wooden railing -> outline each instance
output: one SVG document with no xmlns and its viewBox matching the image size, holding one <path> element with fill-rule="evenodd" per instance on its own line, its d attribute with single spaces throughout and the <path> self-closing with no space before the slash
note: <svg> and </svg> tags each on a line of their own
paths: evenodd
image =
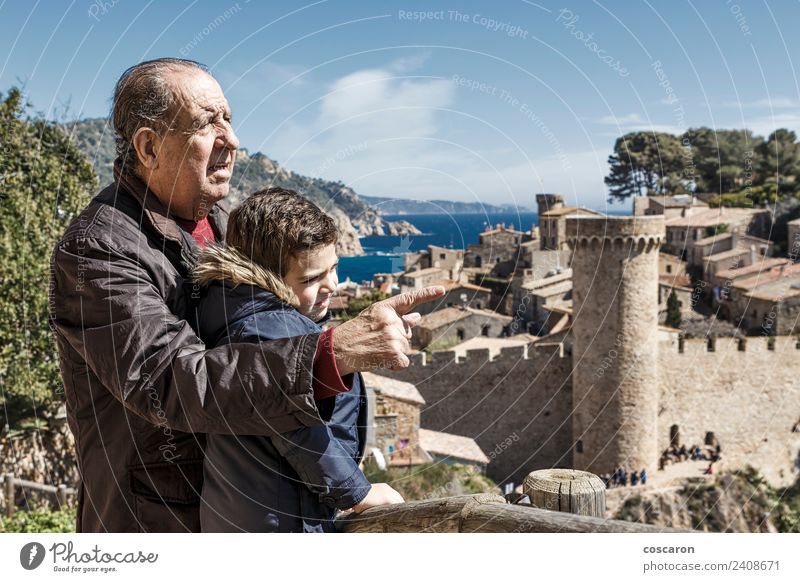
<svg viewBox="0 0 800 582">
<path fill-rule="evenodd" d="M 686 533 L 690 531 L 655 526 L 605 518 L 605 486 L 599 478 L 589 473 L 561 469 L 532 472 L 523 485 L 523 495 L 516 496 L 522 503 L 511 504 L 501 496 L 493 494 L 469 495 L 411 502 L 369 509 L 358 515 L 351 514 L 338 520 L 336 525 L 340 531 L 351 533 L 403 533 L 410 532 L 467 533 L 480 532 L 489 533 Z"/>
<path fill-rule="evenodd" d="M 16 509 L 16 492 L 17 488 L 21 488 L 28 489 L 42 493 L 54 495 L 58 508 L 62 508 L 66 506 L 68 496 L 76 494 L 76 490 L 63 484 L 56 486 L 48 485 L 22 479 L 16 478 L 11 474 L 0 475 L 0 484 L 2 488 L 5 501 L 5 511 L 6 517 L 12 517 Z"/>
</svg>

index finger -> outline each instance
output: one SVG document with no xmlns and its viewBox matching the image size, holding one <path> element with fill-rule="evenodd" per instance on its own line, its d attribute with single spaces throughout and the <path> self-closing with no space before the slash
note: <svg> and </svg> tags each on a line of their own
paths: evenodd
<svg viewBox="0 0 800 582">
<path fill-rule="evenodd" d="M 380 302 L 391 308 L 399 315 L 404 315 L 419 305 L 436 299 L 445 295 L 445 289 L 443 286 L 430 286 L 419 290 L 403 293 Z"/>
</svg>

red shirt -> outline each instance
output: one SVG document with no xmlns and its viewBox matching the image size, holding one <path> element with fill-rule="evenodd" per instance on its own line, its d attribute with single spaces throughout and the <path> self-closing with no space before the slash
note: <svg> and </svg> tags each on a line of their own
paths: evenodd
<svg viewBox="0 0 800 582">
<path fill-rule="evenodd" d="M 200 247 L 203 248 L 209 243 L 215 242 L 215 234 L 207 216 L 198 222 L 174 217 L 175 222 L 185 231 L 190 234 Z"/>
</svg>

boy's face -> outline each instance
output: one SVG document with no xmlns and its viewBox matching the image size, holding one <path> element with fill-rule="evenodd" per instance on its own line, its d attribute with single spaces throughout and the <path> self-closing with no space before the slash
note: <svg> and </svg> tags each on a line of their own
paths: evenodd
<svg viewBox="0 0 800 582">
<path fill-rule="evenodd" d="M 289 268 L 283 280 L 292 289 L 299 299 L 300 303 L 298 310 L 313 321 L 317 321 L 326 315 L 329 306 L 330 298 L 338 284 L 338 278 L 336 270 L 338 265 L 338 258 L 334 243 L 326 246 L 299 253 L 289 258 Z"/>
</svg>

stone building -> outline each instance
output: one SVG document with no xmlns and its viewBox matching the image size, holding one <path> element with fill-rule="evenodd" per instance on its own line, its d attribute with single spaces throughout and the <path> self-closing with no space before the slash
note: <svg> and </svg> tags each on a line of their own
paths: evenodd
<svg viewBox="0 0 800 582">
<path fill-rule="evenodd" d="M 458 279 L 458 274 L 462 270 L 464 263 L 464 250 L 460 249 L 452 249 L 433 245 L 429 245 L 427 250 L 404 255 L 404 271 L 407 272 L 433 268 L 440 269 L 446 273 L 445 278 L 454 279 Z"/>
<path fill-rule="evenodd" d="M 692 256 L 695 245 L 702 240 L 705 244 L 707 238 L 727 233 L 748 234 L 762 238 L 768 236 L 771 224 L 771 215 L 769 209 L 733 208 L 720 207 L 703 209 L 688 214 L 666 219 L 666 242 L 663 248 L 664 252 L 677 255 L 687 260 Z"/>
<path fill-rule="evenodd" d="M 403 292 L 422 289 L 444 279 L 448 279 L 448 273 L 443 270 L 438 268 L 432 267 L 403 273 L 398 279 L 398 284 L 402 293 Z"/>
<path fill-rule="evenodd" d="M 412 347 L 419 349 L 437 345 L 451 345 L 476 337 L 503 337 L 508 335 L 508 328 L 512 318 L 502 315 L 490 310 L 469 308 L 459 306 L 440 309 L 423 316 L 412 330 Z"/>
<path fill-rule="evenodd" d="M 365 387 L 373 402 L 370 408 L 371 417 L 368 428 L 367 449 L 376 448 L 389 466 L 411 466 L 433 462 L 469 464 L 484 473 L 489 460 L 473 438 L 420 428 L 420 408 L 425 405 L 425 400 L 413 384 L 366 372 L 363 375 Z"/>
<path fill-rule="evenodd" d="M 445 289 L 445 295 L 440 299 L 423 304 L 418 307 L 416 311 L 423 315 L 442 309 L 450 307 L 470 307 L 476 309 L 488 309 L 492 304 L 492 290 L 478 285 L 445 279 L 431 281 L 428 285 L 442 285 Z"/>
<path fill-rule="evenodd" d="M 419 434 L 420 447 L 430 456 L 432 462 L 437 463 L 471 465 L 477 468 L 480 473 L 485 473 L 486 468 L 490 461 L 489 457 L 483 452 L 474 439 L 457 435 L 424 429 L 420 429 Z"/>
<path fill-rule="evenodd" d="M 519 260 L 519 245 L 533 240 L 533 231 L 524 232 L 515 229 L 513 225 L 507 226 L 499 224 L 494 228 L 488 228 L 479 235 L 479 243 L 469 245 L 464 255 L 464 267 L 481 269 L 495 277 L 503 278 L 509 276 L 516 270 Z"/>
<path fill-rule="evenodd" d="M 687 254 L 689 265 L 702 267 L 716 255 L 734 250 L 747 250 L 751 257 L 746 264 L 753 264 L 757 257 L 772 256 L 773 245 L 772 241 L 749 235 L 734 232 L 710 236 L 695 243 L 691 254 Z"/>
<path fill-rule="evenodd" d="M 552 308 L 557 306 L 562 307 L 571 304 L 572 278 L 572 269 L 567 269 L 562 272 L 538 279 L 532 279 L 519 285 L 511 285 L 513 294 L 511 312 L 521 329 L 529 333 L 540 334 L 549 328 L 548 322 L 551 318 Z"/>
<path fill-rule="evenodd" d="M 663 215 L 667 219 L 683 216 L 687 216 L 699 210 L 708 208 L 708 204 L 690 195 L 675 195 L 673 196 L 638 196 L 634 198 L 634 210 L 633 214 L 636 216 L 655 215 Z"/>
<path fill-rule="evenodd" d="M 569 207 L 560 207 L 549 211 L 539 216 L 540 250 L 565 250 L 569 248 L 566 233 L 566 221 L 568 217 L 581 216 L 602 216 L 602 213 L 587 208 Z"/>
</svg>

